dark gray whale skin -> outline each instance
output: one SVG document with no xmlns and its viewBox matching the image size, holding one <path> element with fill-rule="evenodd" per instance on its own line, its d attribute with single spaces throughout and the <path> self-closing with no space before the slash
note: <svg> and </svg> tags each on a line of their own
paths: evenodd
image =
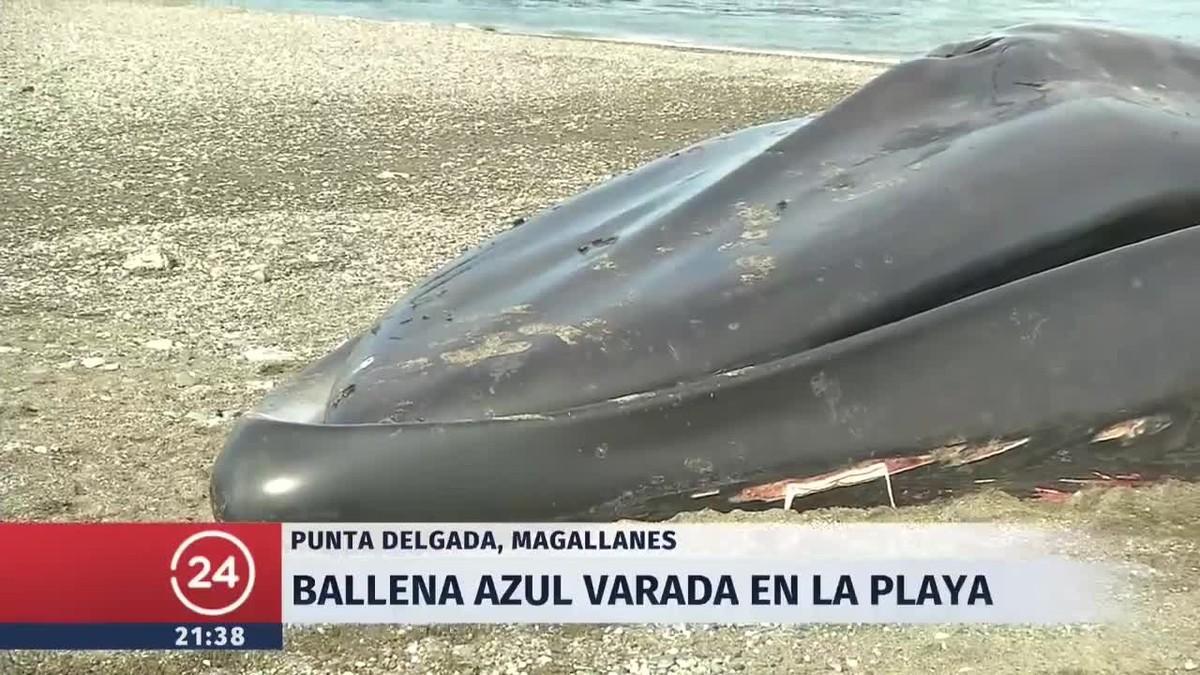
<svg viewBox="0 0 1200 675">
<path fill-rule="evenodd" d="M 977 476 L 990 462 L 1000 478 L 1109 459 L 1190 466 L 1191 421 L 1200 380 L 1200 205 L 1200 49 L 1168 40 L 1079 26 L 1031 25 L 948 47 L 895 66 L 822 115 L 758 126 L 700 143 L 611 180 L 498 236 L 434 274 L 400 301 L 367 332 L 318 361 L 237 423 L 215 465 L 210 492 L 218 519 L 284 521 L 476 521 L 591 520 L 665 515 L 693 507 L 730 508 L 730 497 L 747 486 L 834 471 L 873 458 L 900 457 L 961 441 L 1029 437 L 1027 445 L 977 465 L 925 469 L 928 481 Z M 1087 441 L 1099 428 L 1137 415 L 1157 415 L 1173 431 L 1108 450 Z"/>
</svg>

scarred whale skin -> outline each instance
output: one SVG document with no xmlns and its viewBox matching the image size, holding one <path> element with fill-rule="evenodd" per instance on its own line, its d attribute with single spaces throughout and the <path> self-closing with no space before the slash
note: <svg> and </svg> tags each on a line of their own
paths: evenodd
<svg viewBox="0 0 1200 675">
<path fill-rule="evenodd" d="M 827 475 L 877 460 L 897 471 L 934 464 L 933 475 L 988 465 L 1018 472 L 1065 450 L 1138 461 L 1127 441 L 1141 434 L 1103 431 L 1153 420 L 1153 453 L 1179 453 L 1189 441 L 1187 417 L 1200 382 L 1200 227 L 1200 49 L 1168 40 L 1079 26 L 1031 25 L 944 48 L 892 68 L 822 115 L 762 125 L 703 142 L 624 174 L 506 232 L 433 274 L 388 311 L 369 331 L 315 363 L 238 422 L 215 465 L 211 491 L 215 515 L 224 520 L 347 521 L 493 521 L 613 518 L 776 499 L 771 481 Z"/>
</svg>

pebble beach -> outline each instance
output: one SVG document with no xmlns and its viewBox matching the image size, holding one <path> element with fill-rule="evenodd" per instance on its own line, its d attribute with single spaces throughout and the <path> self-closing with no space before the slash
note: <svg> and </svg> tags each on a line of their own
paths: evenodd
<svg viewBox="0 0 1200 675">
<path fill-rule="evenodd" d="M 64 521 L 211 520 L 207 477 L 230 423 L 282 379 L 366 326 L 424 275 L 520 219 L 662 154 L 724 131 L 822 111 L 882 71 L 883 64 L 513 35 L 467 28 L 258 12 L 158 2 L 3 0 L 0 4 L 0 519 Z M 1127 625 L 1041 628 L 815 626 L 689 627 L 543 626 L 330 627 L 289 629 L 284 654 L 0 653 L 0 673 L 652 673 L 799 672 L 806 673 L 1191 672 L 1200 668 L 1200 488 L 1170 482 L 1153 488 L 1088 491 L 1064 504 L 1035 503 L 995 493 L 911 508 L 679 516 L 692 521 L 1002 520 L 1081 528 L 1094 534 L 1098 551 L 1154 570 L 1138 583 L 1144 598 Z"/>
</svg>

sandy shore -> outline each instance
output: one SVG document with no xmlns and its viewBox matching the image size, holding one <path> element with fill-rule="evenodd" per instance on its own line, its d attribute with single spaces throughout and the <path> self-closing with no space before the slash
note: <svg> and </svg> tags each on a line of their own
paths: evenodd
<svg viewBox="0 0 1200 675">
<path fill-rule="evenodd" d="M 359 330 L 424 274 L 513 221 L 652 157 L 724 130 L 822 110 L 879 72 L 876 65 L 505 35 L 472 30 L 148 4 L 7 1 L 0 5 L 0 519 L 207 520 L 207 474 L 230 421 L 287 372 L 264 372 L 241 356 L 248 349 L 272 346 L 298 355 L 297 365 Z M 916 509 L 725 516 L 808 519 L 1030 520 L 1090 528 L 1116 555 L 1157 569 L 1146 589 L 1150 603 L 1125 627 L 1032 629 L 756 628 L 336 628 L 290 632 L 283 656 L 0 655 L 0 672 L 727 672 L 1168 672 L 1199 663 L 1200 489 L 1171 485 L 1147 490 L 1090 493 L 1065 506 L 1036 505 L 993 494 Z"/>
</svg>

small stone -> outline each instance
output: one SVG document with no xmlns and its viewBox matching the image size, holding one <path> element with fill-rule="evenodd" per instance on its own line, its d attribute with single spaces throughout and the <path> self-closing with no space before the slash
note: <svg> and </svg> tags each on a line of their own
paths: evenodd
<svg viewBox="0 0 1200 675">
<path fill-rule="evenodd" d="M 17 347 L 0 345 L 0 354 L 10 354 L 22 352 L 21 348 Z"/>
<path fill-rule="evenodd" d="M 106 363 L 100 366 L 99 365 L 99 370 L 106 371 L 117 371 L 121 366 L 117 363 Z"/>
<path fill-rule="evenodd" d="M 150 340 L 143 343 L 143 347 L 153 350 L 160 351 L 166 351 L 172 349 L 176 344 L 170 339 L 159 338 Z"/>
<path fill-rule="evenodd" d="M 259 264 L 248 267 L 252 279 L 260 283 L 264 283 L 270 280 L 270 276 L 267 271 L 265 265 Z"/>
<path fill-rule="evenodd" d="M 938 632 L 934 634 L 934 639 L 939 640 L 946 640 L 951 636 L 947 633 L 943 632 Z"/>
<path fill-rule="evenodd" d="M 167 270 L 175 266 L 175 261 L 170 257 L 157 245 L 152 245 L 138 252 L 129 255 L 122 264 L 123 268 L 132 272 L 146 272 Z"/>
<path fill-rule="evenodd" d="M 293 353 L 271 347 L 262 347 L 245 350 L 242 354 L 247 361 L 257 364 L 257 372 L 261 374 L 271 374 L 280 372 L 285 369 L 286 364 L 297 360 L 298 356 Z"/>
<path fill-rule="evenodd" d="M 377 178 L 386 180 L 391 179 L 396 177 L 396 173 L 389 171 L 384 171 L 377 174 L 376 175 Z"/>
<path fill-rule="evenodd" d="M 33 452 L 40 454 L 49 454 L 49 448 L 44 445 L 33 446 Z"/>
<path fill-rule="evenodd" d="M 1190 671 L 1196 670 L 1200 666 L 1193 660 L 1189 659 L 1184 662 L 1183 666 L 1185 670 Z"/>
<path fill-rule="evenodd" d="M 105 364 L 106 363 L 106 359 L 102 357 L 88 357 L 81 360 L 80 363 L 84 368 L 93 369 Z"/>
<path fill-rule="evenodd" d="M 273 347 L 254 347 L 246 350 L 242 352 L 242 356 L 248 361 L 254 363 L 282 363 L 294 361 L 299 358 L 293 353 Z"/>
<path fill-rule="evenodd" d="M 198 384 L 187 387 L 185 391 L 189 396 L 200 397 L 206 396 L 213 391 L 213 387 L 205 384 Z"/>
<path fill-rule="evenodd" d="M 195 385 L 199 382 L 197 376 L 191 372 L 182 372 L 176 374 L 174 377 L 174 383 L 180 387 L 190 387 Z"/>
<path fill-rule="evenodd" d="M 272 390 L 275 386 L 275 382 L 272 380 L 250 380 L 245 383 L 246 388 L 250 391 L 259 391 L 263 392 Z"/>
<path fill-rule="evenodd" d="M 845 659 L 846 666 L 851 669 L 855 669 L 859 667 L 859 662 L 856 658 L 848 658 Z"/>
</svg>

